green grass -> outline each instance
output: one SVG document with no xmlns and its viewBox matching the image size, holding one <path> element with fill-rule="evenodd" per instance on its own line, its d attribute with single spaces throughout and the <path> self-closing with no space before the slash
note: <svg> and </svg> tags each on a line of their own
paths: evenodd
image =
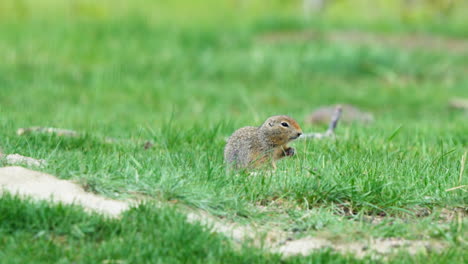
<svg viewBox="0 0 468 264">
<path fill-rule="evenodd" d="M 2 263 L 23 263 L 27 262 L 42 263 L 195 263 L 270 263 L 319 263 L 330 262 L 337 263 L 374 262 L 367 258 L 358 260 L 350 256 L 344 256 L 323 250 L 306 257 L 296 257 L 283 260 L 276 254 L 268 254 L 247 245 L 237 250 L 233 249 L 229 240 L 217 234 L 209 233 L 206 227 L 196 224 L 188 224 L 183 215 L 168 207 L 161 208 L 151 204 L 141 205 L 127 212 L 119 219 L 107 219 L 95 214 L 85 214 L 77 207 L 58 205 L 52 206 L 44 202 L 23 201 L 8 195 L 1 197 L 0 210 L 0 240 Z M 442 254 L 429 253 L 433 264 L 442 260 L 451 263 L 462 260 L 463 253 L 456 249 L 451 249 Z M 417 261 L 421 256 L 412 257 L 402 254 L 398 256 L 402 262 Z"/>
<path fill-rule="evenodd" d="M 67 206 L 51 206 L 44 203 L 38 203 L 22 202 L 18 199 L 6 196 L 0 205 L 1 217 L 0 234 L 2 235 L 0 255 L 3 263 L 23 263 L 32 261 L 30 254 L 35 254 L 34 263 L 99 263 L 107 261 L 113 263 L 175 263 L 202 262 L 215 263 L 222 259 L 232 263 L 236 262 L 257 262 L 278 261 L 280 257 L 272 255 L 267 257 L 262 256 L 258 250 L 246 248 L 242 254 L 233 250 L 228 240 L 217 235 L 211 234 L 199 224 L 187 224 L 184 216 L 169 208 L 157 208 L 153 205 L 142 205 L 127 212 L 122 218 L 117 220 L 105 219 L 97 215 L 86 215 L 78 208 Z M 20 243 L 24 241 L 34 240 L 34 243 Z"/>
<path fill-rule="evenodd" d="M 445 189 L 467 184 L 467 169 L 459 180 L 460 160 L 468 145 L 468 125 L 466 113 L 448 109 L 448 99 L 455 97 L 468 97 L 468 53 L 449 50 L 410 49 L 393 45 L 330 41 L 325 36 L 336 29 L 350 28 L 339 24 L 341 20 L 354 22 L 353 17 L 336 17 L 337 7 L 322 21 L 303 21 L 286 12 L 235 17 L 228 23 L 218 25 L 201 11 L 193 11 L 207 20 L 171 18 L 155 19 L 137 4 L 125 12 L 121 2 L 101 15 L 88 8 L 64 18 L 59 5 L 52 10 L 40 9 L 3 17 L 0 39 L 0 146 L 4 151 L 47 160 L 49 164 L 42 170 L 64 179 L 77 180 L 90 190 L 110 197 L 122 199 L 142 194 L 164 201 L 177 201 L 238 222 L 254 222 L 294 232 L 295 236 L 317 235 L 346 240 L 386 237 L 401 237 L 409 239 L 435 239 L 449 244 L 450 250 L 418 256 L 399 255 L 393 260 L 405 262 L 455 263 L 466 258 L 467 219 L 441 221 L 441 209 L 467 208 L 466 188 L 450 191 Z M 182 216 L 172 209 L 144 205 L 125 214 L 121 220 L 107 220 L 95 215 L 88 216 L 75 208 L 21 202 L 11 197 L 2 197 L 0 204 L 1 257 L 12 262 L 98 262 L 108 259 L 122 259 L 130 263 L 159 258 L 161 263 L 180 262 L 196 259 L 200 262 L 279 262 L 281 257 L 247 247 L 236 251 L 223 236 L 210 234 L 205 228 L 185 223 Z M 304 117 L 316 107 L 337 102 L 351 103 L 373 112 L 377 121 L 369 126 L 338 126 L 336 140 L 294 142 L 298 156 L 281 161 L 276 172 L 263 171 L 255 176 L 230 174 L 225 169 L 222 155 L 225 139 L 237 128 L 248 125 L 260 125 L 269 115 L 288 114 L 297 119 L 305 131 L 319 131 L 326 128 L 304 124 Z M 383 32 L 421 31 L 461 37 L 466 35 L 454 17 L 445 27 L 434 28 L 432 23 L 403 25 L 389 19 L 378 22 L 354 21 L 361 29 Z M 74 129 L 84 134 L 77 139 L 45 135 L 16 136 L 15 129 L 37 125 Z M 261 39 L 266 35 L 300 30 L 318 33 L 315 40 L 270 42 Z M 288 261 L 300 263 L 333 261 L 338 262 L 367 261 L 328 252 L 319 252 L 308 258 L 293 258 Z M 381 224 L 369 223 L 366 218 L 385 217 Z M 146 140 L 154 141 L 154 146 L 146 151 L 141 145 Z M 118 138 L 117 144 L 106 143 L 105 137 Z M 433 213 L 426 217 L 417 216 L 428 209 Z M 144 16 L 136 16 L 132 10 L 141 11 Z M 267 207 L 267 212 L 260 210 L 259 205 Z M 61 14 L 55 18 L 46 12 Z M 188 232 L 193 243 L 186 242 Z M 25 7 L 34 5 L 26 0 Z"/>
</svg>

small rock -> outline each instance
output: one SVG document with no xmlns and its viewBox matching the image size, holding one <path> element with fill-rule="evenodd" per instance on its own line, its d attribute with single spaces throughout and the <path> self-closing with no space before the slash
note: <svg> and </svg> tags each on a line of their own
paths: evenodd
<svg viewBox="0 0 468 264">
<path fill-rule="evenodd" d="M 17 130 L 17 135 L 23 135 L 32 133 L 53 134 L 58 135 L 56 136 L 61 136 L 78 137 L 79 133 L 75 131 L 66 129 L 55 128 L 47 127 L 31 127 L 27 128 L 21 128 Z"/>
<path fill-rule="evenodd" d="M 17 164 L 25 164 L 29 166 L 33 166 L 40 167 L 44 166 L 48 163 L 44 160 L 40 160 L 29 157 L 24 156 L 17 154 L 10 154 L 5 157 L 7 163 L 10 164 L 14 165 Z M 0 158 L 5 156 L 4 154 L 0 154 Z"/>
<path fill-rule="evenodd" d="M 297 240 L 288 241 L 283 245 L 274 251 L 280 253 L 284 256 L 290 256 L 299 255 L 306 256 L 312 253 L 313 251 L 318 250 L 325 248 L 332 247 L 332 243 L 328 240 L 323 238 L 319 238 L 313 237 L 308 236 Z"/>
</svg>

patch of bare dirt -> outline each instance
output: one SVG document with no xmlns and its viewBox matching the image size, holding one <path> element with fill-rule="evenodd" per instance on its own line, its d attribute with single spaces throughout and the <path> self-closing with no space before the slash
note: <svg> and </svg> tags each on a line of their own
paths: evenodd
<svg viewBox="0 0 468 264">
<path fill-rule="evenodd" d="M 440 251 L 447 246 L 439 242 L 431 241 L 413 240 L 409 240 L 398 238 L 388 238 L 374 239 L 363 242 L 333 242 L 324 238 L 306 237 L 297 240 L 289 241 L 273 250 L 280 253 L 287 257 L 288 256 L 301 255 L 306 256 L 317 250 L 328 249 L 345 254 L 352 254 L 357 257 L 361 258 L 369 254 L 376 256 L 383 256 L 394 253 L 400 250 L 404 250 L 411 254 L 423 253 L 429 251 Z"/>
<path fill-rule="evenodd" d="M 468 217 L 468 209 L 466 208 L 453 208 L 451 209 L 445 208 L 443 209 L 442 209 L 439 215 L 440 219 L 439 223 L 440 222 L 451 222 L 455 219 Z"/>
<path fill-rule="evenodd" d="M 458 53 L 468 52 L 468 39 L 458 38 L 452 38 L 418 33 L 410 34 L 386 34 L 357 31 L 338 31 L 326 33 L 321 33 L 310 31 L 293 31 L 289 32 L 272 32 L 262 34 L 256 37 L 256 41 L 263 43 L 274 44 L 293 42 L 300 42 L 327 41 L 341 43 L 364 45 L 385 45 L 408 49 L 437 50 Z"/>
<path fill-rule="evenodd" d="M 266 249 L 272 252 L 281 254 L 285 257 L 300 255 L 306 256 L 320 250 L 329 249 L 344 254 L 352 254 L 359 258 L 369 255 L 376 257 L 383 257 L 395 253 L 401 249 L 411 254 L 426 253 L 429 251 L 436 251 L 438 252 L 449 246 L 444 243 L 431 240 L 408 240 L 400 238 L 384 238 L 372 239 L 364 241 L 355 241 L 351 242 L 331 240 L 323 237 L 312 237 L 310 236 L 298 239 L 293 239 L 293 233 L 276 229 L 269 229 L 263 226 L 243 225 L 223 221 L 200 210 L 193 210 L 187 214 L 189 222 L 199 222 L 212 228 L 212 231 L 223 234 L 232 239 L 237 243 L 242 243 L 248 241 L 252 242 L 256 246 L 262 246 Z"/>
<path fill-rule="evenodd" d="M 253 226 L 247 225 L 242 225 L 226 221 L 223 221 L 211 215 L 204 211 L 200 210 L 190 209 L 183 213 L 186 213 L 188 222 L 192 223 L 197 222 L 201 223 L 203 225 L 210 227 L 213 232 L 221 233 L 232 239 L 237 243 L 241 243 L 245 241 L 252 241 L 256 242 L 258 239 L 258 231 Z"/>
<path fill-rule="evenodd" d="M 76 204 L 82 206 L 85 210 L 98 212 L 110 216 L 115 217 L 124 211 L 130 208 L 130 204 L 127 202 L 109 199 L 87 192 L 79 185 L 70 181 L 59 179 L 51 175 L 17 166 L 0 168 L 0 194 L 6 191 L 12 194 L 16 194 L 23 197 L 27 197 L 39 200 L 50 200 L 54 202 L 66 204 Z"/>
</svg>

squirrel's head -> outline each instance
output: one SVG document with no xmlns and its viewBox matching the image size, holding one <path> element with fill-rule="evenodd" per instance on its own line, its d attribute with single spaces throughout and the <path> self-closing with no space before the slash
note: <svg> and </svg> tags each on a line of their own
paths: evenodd
<svg viewBox="0 0 468 264">
<path fill-rule="evenodd" d="M 263 139 L 270 145 L 278 146 L 283 145 L 297 138 L 302 135 L 302 130 L 296 121 L 292 118 L 288 116 L 284 115 L 279 115 L 270 117 L 261 125 L 259 129 L 261 134 L 263 135 Z"/>
</svg>

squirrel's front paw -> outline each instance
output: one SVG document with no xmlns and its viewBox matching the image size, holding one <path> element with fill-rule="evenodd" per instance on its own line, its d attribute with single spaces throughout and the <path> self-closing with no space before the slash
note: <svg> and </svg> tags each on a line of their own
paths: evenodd
<svg viewBox="0 0 468 264">
<path fill-rule="evenodd" d="M 294 156 L 295 154 L 295 149 L 291 147 L 287 148 L 284 152 L 285 152 L 285 156 Z"/>
</svg>

